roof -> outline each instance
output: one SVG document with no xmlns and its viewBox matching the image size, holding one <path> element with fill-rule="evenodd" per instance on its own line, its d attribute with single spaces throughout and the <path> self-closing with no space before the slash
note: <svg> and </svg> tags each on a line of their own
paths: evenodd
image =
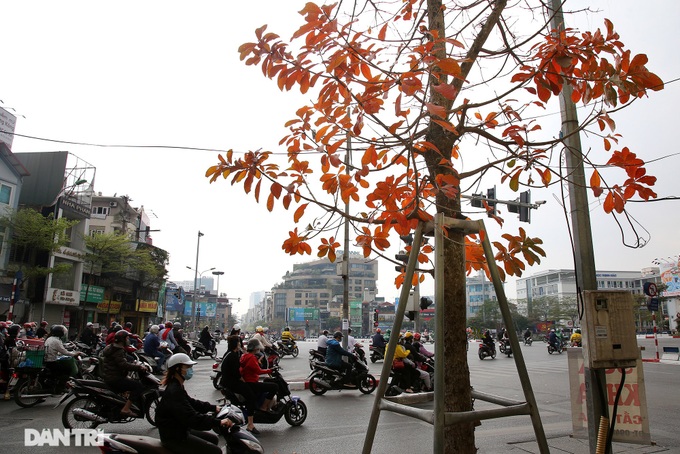
<svg viewBox="0 0 680 454">
<path fill-rule="evenodd" d="M 0 142 L 0 157 L 5 160 L 18 175 L 22 177 L 26 177 L 31 174 L 17 157 L 16 155 L 12 153 L 8 146 L 4 143 Z"/>
</svg>

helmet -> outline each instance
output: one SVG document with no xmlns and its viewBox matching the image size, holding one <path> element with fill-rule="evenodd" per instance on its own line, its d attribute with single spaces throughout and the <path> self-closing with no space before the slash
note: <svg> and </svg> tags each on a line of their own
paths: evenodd
<svg viewBox="0 0 680 454">
<path fill-rule="evenodd" d="M 7 323 L 3 321 L 1 322 L 0 323 L 0 329 L 3 329 L 7 327 Z"/>
<path fill-rule="evenodd" d="M 323 330 L 323 334 L 326 335 L 330 334 L 329 333 L 329 331 L 327 330 Z"/>
<path fill-rule="evenodd" d="M 131 322 L 126 322 L 124 326 L 126 329 L 129 328 L 131 329 L 133 325 L 132 324 Z"/>
<path fill-rule="evenodd" d="M 419 333 L 415 333 L 414 336 L 414 340 L 419 341 L 421 338 L 421 334 Z"/>
<path fill-rule="evenodd" d="M 172 328 L 173 326 L 172 322 L 168 321 L 165 323 L 165 327 L 168 328 Z"/>
<path fill-rule="evenodd" d="M 336 331 L 335 333 L 334 331 L 333 338 L 342 338 L 343 336 L 343 335 L 341 331 Z"/>
<path fill-rule="evenodd" d="M 576 328 L 575 333 L 581 334 L 581 330 L 579 329 L 577 329 Z"/>
<path fill-rule="evenodd" d="M 48 322 L 46 321 L 41 321 L 40 325 L 43 326 L 43 327 L 48 325 Z"/>
<path fill-rule="evenodd" d="M 405 340 L 406 339 L 409 339 L 413 337 L 413 333 L 410 331 L 406 331 L 404 335 Z"/>
<path fill-rule="evenodd" d="M 284 331 L 290 331 L 290 327 L 286 326 L 284 329 Z"/>
<path fill-rule="evenodd" d="M 376 331 L 376 333 L 381 333 L 381 329 L 379 328 L 377 328 Z"/>
<path fill-rule="evenodd" d="M 233 330 L 236 331 L 240 331 L 241 329 L 240 325 L 239 324 L 235 324 L 233 327 Z"/>
<path fill-rule="evenodd" d="M 247 344 L 246 349 L 249 353 L 257 349 L 261 349 L 262 345 L 258 339 L 254 338 L 253 338 L 249 340 Z"/>
<path fill-rule="evenodd" d="M 112 329 L 113 332 L 117 332 L 122 330 L 122 328 L 119 324 L 115 325 Z"/>
<path fill-rule="evenodd" d="M 167 362 L 167 368 L 171 368 L 179 364 L 193 366 L 191 365 L 198 364 L 194 361 L 192 361 L 188 355 L 184 353 L 179 353 L 171 355 Z"/>
<path fill-rule="evenodd" d="M 93 323 L 91 322 L 87 322 L 86 327 L 92 327 L 93 325 Z"/>
<path fill-rule="evenodd" d="M 555 332 L 555 329 L 551 329 L 550 333 L 551 332 Z"/>
<path fill-rule="evenodd" d="M 119 342 L 123 341 L 127 338 L 129 334 L 126 330 L 122 329 L 119 329 L 114 336 L 114 342 Z"/>
<path fill-rule="evenodd" d="M 255 330 L 257 331 L 255 332 L 263 332 L 264 330 L 262 326 L 258 325 Z"/>
<path fill-rule="evenodd" d="M 159 327 L 155 325 L 152 325 L 149 329 L 150 332 L 154 334 L 158 334 L 160 330 L 159 331 Z"/>
<path fill-rule="evenodd" d="M 32 324 L 30 323 L 24 323 L 24 328 L 31 328 L 32 326 Z"/>
<path fill-rule="evenodd" d="M 387 329 L 386 332 L 388 334 L 392 333 L 391 332 L 391 329 Z"/>
<path fill-rule="evenodd" d="M 352 329 L 350 328 L 349 327 L 347 331 L 348 333 L 348 334 L 352 332 Z"/>
<path fill-rule="evenodd" d="M 67 328 L 63 325 L 53 325 L 51 328 L 50 332 L 50 336 L 60 337 L 64 337 L 67 333 Z"/>
<path fill-rule="evenodd" d="M 181 323 L 179 322 L 174 322 L 173 327 L 175 328 L 179 328 L 177 329 L 181 328 Z"/>
</svg>

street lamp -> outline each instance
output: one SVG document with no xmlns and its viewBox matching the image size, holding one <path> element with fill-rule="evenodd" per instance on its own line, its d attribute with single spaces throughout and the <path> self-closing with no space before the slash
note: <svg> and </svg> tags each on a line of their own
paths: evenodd
<svg viewBox="0 0 680 454">
<path fill-rule="evenodd" d="M 220 297 L 219 290 L 219 284 L 220 276 L 226 274 L 222 271 L 213 271 L 212 274 L 217 276 L 217 298 L 219 301 L 219 295 Z"/>
</svg>

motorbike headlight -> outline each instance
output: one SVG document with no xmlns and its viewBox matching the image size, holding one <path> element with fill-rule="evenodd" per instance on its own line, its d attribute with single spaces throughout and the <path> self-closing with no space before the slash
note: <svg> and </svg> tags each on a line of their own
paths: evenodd
<svg viewBox="0 0 680 454">
<path fill-rule="evenodd" d="M 264 449 L 263 448 L 259 443 L 249 440 L 245 439 L 241 439 L 241 440 L 246 447 L 251 451 L 249 452 L 260 453 L 264 453 Z"/>
</svg>

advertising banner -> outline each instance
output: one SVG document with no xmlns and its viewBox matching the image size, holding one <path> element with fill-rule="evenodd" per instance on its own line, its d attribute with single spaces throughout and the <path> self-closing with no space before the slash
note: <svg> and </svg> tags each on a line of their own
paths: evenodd
<svg viewBox="0 0 680 454">
<path fill-rule="evenodd" d="M 613 441 L 618 442 L 642 444 L 651 444 L 642 360 L 638 358 L 636 368 L 624 368 L 625 380 L 617 407 L 616 420 Z M 572 422 L 573 436 L 579 438 L 588 438 L 588 428 L 583 354 L 581 348 L 569 348 L 567 351 L 572 413 Z M 606 369 L 606 389 L 610 415 L 612 414 L 616 395 L 622 378 L 620 369 Z"/>
<path fill-rule="evenodd" d="M 98 286 L 83 284 L 81 286 L 80 297 L 80 301 L 85 301 L 86 296 L 87 294 L 87 302 L 96 303 L 100 303 L 104 301 L 104 296 L 105 288 Z"/>
<path fill-rule="evenodd" d="M 319 310 L 314 308 L 288 308 L 288 322 L 303 322 L 309 320 L 318 320 L 319 314 Z"/>
<path fill-rule="evenodd" d="M 138 302 L 137 311 L 141 312 L 145 312 L 156 313 L 158 308 L 158 304 L 157 301 L 147 300 L 139 300 Z"/>
<path fill-rule="evenodd" d="M 199 302 L 196 305 L 196 309 L 200 317 L 216 317 L 216 311 L 217 303 Z M 192 301 L 186 301 L 184 307 L 184 315 L 188 316 L 192 316 Z"/>
<path fill-rule="evenodd" d="M 175 290 L 169 289 L 166 293 L 166 298 L 165 303 L 166 307 L 166 311 L 180 312 L 184 306 L 183 290 L 180 286 L 180 288 Z"/>
<path fill-rule="evenodd" d="M 104 312 L 104 313 L 108 312 L 111 314 L 116 314 L 120 313 L 121 308 L 122 304 L 120 301 L 114 301 L 110 302 L 111 307 L 109 311 L 109 302 L 104 301 L 106 302 L 102 302 L 97 305 L 97 310 L 100 312 Z"/>
<path fill-rule="evenodd" d="M 660 269 L 661 279 L 662 283 L 666 285 L 666 289 L 662 292 L 664 297 L 680 296 L 680 273 L 678 263 L 660 263 Z"/>
<path fill-rule="evenodd" d="M 16 124 L 16 117 L 1 107 L 0 108 L 0 142 L 4 142 L 11 151 L 15 128 Z"/>
<path fill-rule="evenodd" d="M 48 288 L 47 294 L 46 303 L 53 304 L 65 305 L 70 306 L 78 306 L 80 301 L 80 297 L 79 292 L 72 290 L 68 290 L 56 288 Z"/>
</svg>

